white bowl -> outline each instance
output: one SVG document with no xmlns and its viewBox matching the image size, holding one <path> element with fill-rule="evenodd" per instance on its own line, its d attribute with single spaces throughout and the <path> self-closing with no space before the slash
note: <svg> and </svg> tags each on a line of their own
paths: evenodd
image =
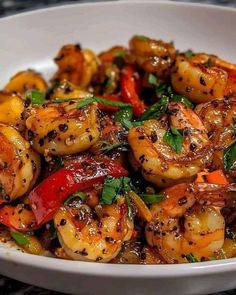
<svg viewBox="0 0 236 295">
<path fill-rule="evenodd" d="M 0 50 L 0 85 L 3 86 L 11 76 L 19 70 L 31 67 L 43 72 L 48 78 L 55 68 L 52 59 L 63 44 L 79 42 L 84 46 L 99 51 L 105 49 L 114 44 L 127 44 L 128 39 L 134 34 L 141 34 L 163 39 L 167 41 L 174 40 L 177 48 L 184 50 L 190 48 L 199 51 L 215 53 L 228 60 L 236 61 L 236 40 L 235 36 L 236 20 L 236 10 L 233 9 L 202 5 L 167 2 L 131 1 L 133 2 L 119 2 L 72 5 L 26 13 L 6 18 L 0 20 L 1 43 Z M 41 257 L 26 254 L 4 247 L 0 247 L 0 253 L 1 273 L 8 276 L 22 281 L 62 292 L 91 295 L 96 294 L 111 295 L 122 294 L 156 294 L 176 294 L 204 294 L 229 289 L 236 288 L 236 259 L 177 265 L 115 265 L 61 260 L 53 258 Z"/>
</svg>

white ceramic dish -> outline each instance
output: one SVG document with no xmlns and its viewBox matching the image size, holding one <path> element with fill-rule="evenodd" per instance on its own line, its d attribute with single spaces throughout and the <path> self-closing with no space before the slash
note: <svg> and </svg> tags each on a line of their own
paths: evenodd
<svg viewBox="0 0 236 295">
<path fill-rule="evenodd" d="M 10 76 L 20 70 L 30 67 L 41 71 L 48 77 L 54 68 L 52 60 L 61 45 L 70 42 L 80 42 L 84 46 L 98 51 L 115 44 L 126 44 L 129 38 L 134 34 L 141 34 L 163 39 L 167 41 L 174 40 L 177 48 L 184 50 L 192 47 L 195 51 L 203 51 L 217 54 L 226 59 L 236 62 L 236 40 L 235 36 L 236 18 L 236 10 L 209 6 L 184 4 L 169 2 L 132 1 L 132 2 L 118 2 L 74 5 L 66 6 L 22 14 L 0 20 L 0 33 L 1 37 L 0 56 L 0 86 L 3 86 Z M 25 282 L 67 293 L 92 295 L 141 294 L 166 294 L 182 294 L 207 294 L 236 287 L 236 259 L 181 265 L 153 265 L 149 266 L 137 265 L 114 265 L 61 260 L 52 258 L 32 256 L 4 247 L 0 247 L 0 273 Z"/>
</svg>

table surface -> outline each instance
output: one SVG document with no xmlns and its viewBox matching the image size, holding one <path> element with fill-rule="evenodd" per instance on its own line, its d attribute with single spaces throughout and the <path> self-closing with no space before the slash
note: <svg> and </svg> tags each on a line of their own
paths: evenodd
<svg viewBox="0 0 236 295">
<path fill-rule="evenodd" d="M 31 0 L 0 0 L 0 17 L 14 14 L 19 12 L 26 11 L 32 9 L 47 7 L 59 4 L 89 2 L 84 0 L 80 1 L 76 0 Z M 62 295 L 62 293 L 54 292 L 28 285 L 0 275 L 0 294 L 3 295 Z M 215 4 L 219 5 L 226 6 L 236 7 L 236 0 L 185 0 L 185 2 L 205 3 L 210 4 Z M 216 295 L 236 295 L 236 290 L 231 290 L 233 291 L 229 291 L 215 294 Z M 90 2 L 95 2 L 98 0 L 92 0 Z M 180 0 L 171 0 L 174 1 L 182 1 Z"/>
</svg>

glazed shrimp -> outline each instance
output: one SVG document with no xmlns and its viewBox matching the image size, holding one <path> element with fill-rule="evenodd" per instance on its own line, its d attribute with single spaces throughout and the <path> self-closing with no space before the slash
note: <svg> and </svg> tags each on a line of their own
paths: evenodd
<svg viewBox="0 0 236 295">
<path fill-rule="evenodd" d="M 0 93 L 0 122 L 6 124 L 10 125 L 21 131 L 23 130 L 25 126 L 25 122 L 23 116 L 22 118 L 23 111 L 24 113 L 25 106 L 24 102 L 20 95 L 16 94 L 10 94 L 6 92 L 2 91 Z"/>
<path fill-rule="evenodd" d="M 209 102 L 200 104 L 195 108 L 195 111 L 201 119 L 204 125 L 210 133 L 211 133 L 221 128 L 227 127 L 230 125 L 235 123 L 236 113 L 236 97 L 231 97 L 233 98 L 218 100 L 213 100 Z"/>
<path fill-rule="evenodd" d="M 81 50 L 80 45 L 75 45 L 69 44 L 62 47 L 59 52 L 57 56 L 54 60 L 59 68 L 56 74 L 54 75 L 53 80 L 61 80 L 65 79 L 74 84 L 82 88 L 86 88 L 90 83 L 93 76 L 97 70 L 98 63 L 98 59 L 94 52 L 88 49 Z"/>
<path fill-rule="evenodd" d="M 33 70 L 28 70 L 19 72 L 10 79 L 10 80 L 5 87 L 4 90 L 9 92 L 12 93 L 16 93 L 23 94 L 28 90 L 33 89 L 37 89 L 41 91 L 45 91 L 47 88 L 47 84 L 41 74 Z"/>
<path fill-rule="evenodd" d="M 49 95 L 49 99 L 54 100 L 59 100 L 63 99 L 64 100 L 68 100 L 68 101 L 73 99 L 75 100 L 79 100 L 91 97 L 94 95 L 84 90 L 82 90 L 77 86 L 70 82 L 66 80 L 62 80 L 62 81 L 58 82 L 60 81 L 54 82 L 58 84 L 58 86 L 57 87 L 53 87 Z"/>
<path fill-rule="evenodd" d="M 144 178 L 160 187 L 164 187 L 191 178 L 204 168 L 207 163 L 211 160 L 211 144 L 208 138 L 206 130 L 198 116 L 190 109 L 180 103 L 169 103 L 169 111 L 172 113 L 169 118 L 165 117 L 160 120 L 151 120 L 145 121 L 143 125 L 130 129 L 128 136 L 128 140 L 132 150 L 135 159 L 141 167 Z M 183 143 L 181 153 L 175 152 L 172 147 L 165 142 L 164 137 L 168 129 L 168 118 L 170 121 L 170 125 L 178 129 L 183 130 Z"/>
<path fill-rule="evenodd" d="M 34 149 L 38 152 L 45 155 L 51 154 L 54 155 L 64 155 L 77 153 L 86 150 L 94 144 L 98 140 L 100 135 L 97 108 L 96 104 L 91 104 L 77 110 L 77 104 L 74 100 L 69 102 L 59 103 L 49 103 L 41 107 L 35 107 L 31 109 L 31 113 L 26 121 L 26 126 L 28 130 L 28 137 L 32 142 Z"/>
<path fill-rule="evenodd" d="M 134 36 L 129 42 L 129 47 L 131 55 L 133 56 L 135 61 L 145 72 L 152 73 L 156 74 L 158 78 L 163 78 L 167 77 L 170 73 L 170 69 L 175 59 L 176 52 L 174 46 L 170 43 L 166 43 L 160 40 L 156 40 L 143 36 Z"/>
<path fill-rule="evenodd" d="M 199 184 L 193 183 L 182 183 L 169 188 L 162 192 L 167 198 L 159 204 L 153 204 L 150 209 L 153 215 L 153 220 L 146 225 L 146 238 L 150 246 L 155 246 L 159 252 L 168 263 L 178 263 L 187 262 L 186 255 L 191 253 L 199 261 L 211 258 L 217 251 L 221 249 L 224 243 L 225 222 L 223 217 L 218 209 L 213 206 L 224 207 L 227 192 L 231 190 L 235 190 L 235 187 L 231 187 L 203 183 Z M 181 226 L 180 218 L 183 222 L 183 226 Z"/>
<path fill-rule="evenodd" d="M 35 182 L 39 174 L 40 168 L 40 157 L 30 148 L 30 144 L 12 127 L 0 123 L 0 139 L 1 143 L 0 148 L 0 175 L 1 193 L 1 197 L 6 201 L 10 201 L 22 196 L 31 189 Z"/>
<path fill-rule="evenodd" d="M 225 96 L 231 95 L 236 92 L 236 65 L 224 61 L 213 55 L 201 54 L 197 54 L 192 57 L 188 58 L 183 55 L 177 56 L 175 65 L 173 68 L 171 76 L 171 80 L 173 88 L 179 93 L 184 95 L 192 101 L 196 103 L 201 103 L 210 101 L 216 98 L 222 98 Z"/>
<path fill-rule="evenodd" d="M 223 169 L 223 154 L 225 149 L 231 144 L 235 141 L 235 130 L 232 126 L 235 124 L 236 112 L 236 97 L 231 97 L 233 98 L 220 100 L 215 100 L 205 103 L 198 105 L 195 110 L 201 119 L 209 134 L 214 147 L 214 151 L 212 164 L 214 169 Z"/>
<path fill-rule="evenodd" d="M 61 207 L 54 217 L 54 221 L 60 243 L 68 256 L 75 260 L 91 261 L 108 262 L 112 259 L 117 256 L 124 242 L 130 239 L 133 231 L 133 221 L 130 220 L 127 214 L 127 210 L 124 198 L 122 196 L 115 204 L 109 205 L 97 205 L 95 208 L 95 215 L 89 206 L 84 204 L 78 205 L 74 208 L 65 207 Z"/>
</svg>

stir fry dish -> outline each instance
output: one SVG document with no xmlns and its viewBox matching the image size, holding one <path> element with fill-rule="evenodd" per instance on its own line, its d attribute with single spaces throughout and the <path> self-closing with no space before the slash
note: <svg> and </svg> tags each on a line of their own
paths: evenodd
<svg viewBox="0 0 236 295">
<path fill-rule="evenodd" d="M 72 260 L 116 263 L 157 264 L 190 263 L 236 257 L 236 66 L 212 54 L 177 51 L 174 44 L 135 34 L 130 40 L 128 47 L 115 46 L 97 55 L 90 49 L 83 49 L 78 43 L 62 46 L 54 60 L 58 68 L 48 83 L 39 72 L 29 69 L 18 73 L 10 79 L 0 94 L 0 238 L 2 243 L 14 242 L 21 251 L 38 255 L 45 255 Z"/>
</svg>

